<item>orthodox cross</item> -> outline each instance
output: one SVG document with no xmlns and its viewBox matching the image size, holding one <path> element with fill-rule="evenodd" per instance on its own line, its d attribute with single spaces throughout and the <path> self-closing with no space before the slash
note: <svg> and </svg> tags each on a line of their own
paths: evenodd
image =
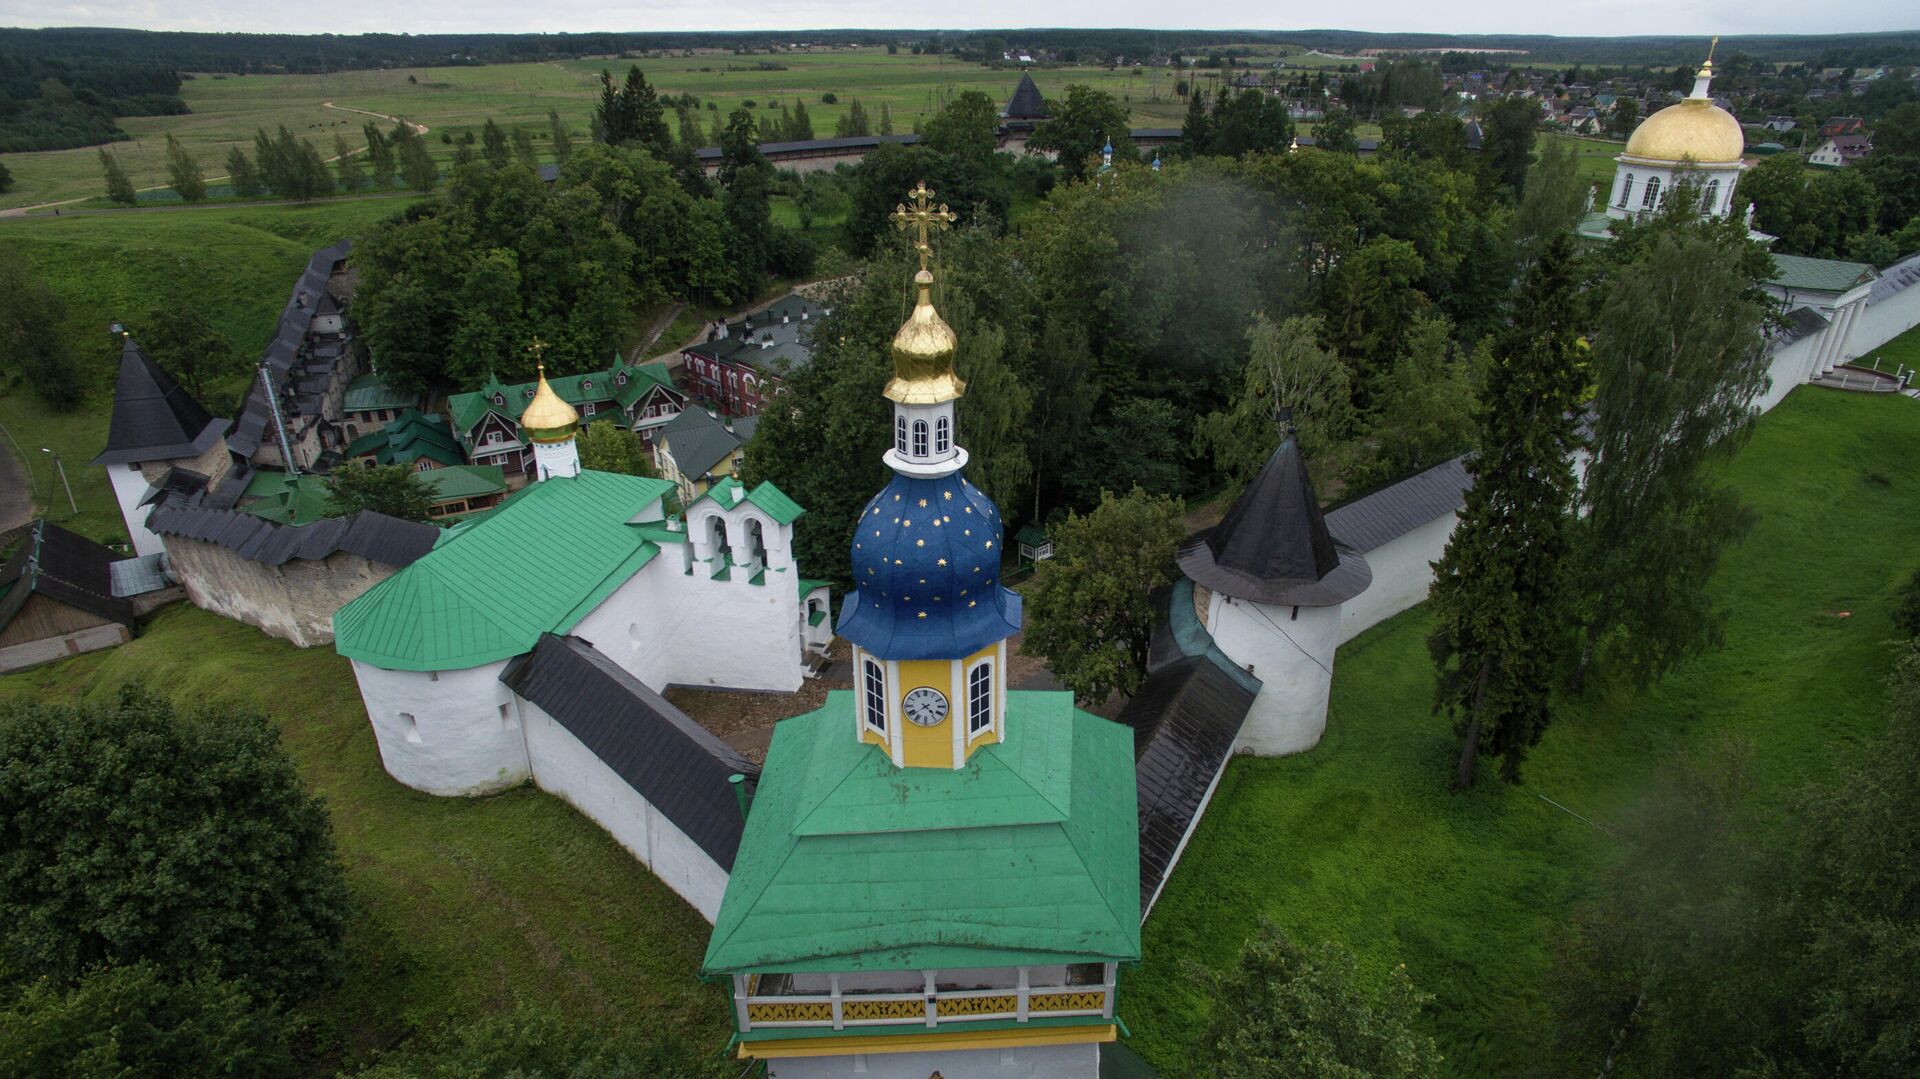
<svg viewBox="0 0 1920 1079">
<path fill-rule="evenodd" d="M 1717 35 L 1712 38 L 1708 55 L 1706 59 L 1708 64 L 1711 63 L 1714 53 L 1717 48 L 1718 37 Z"/>
<path fill-rule="evenodd" d="M 543 354 L 547 344 L 536 335 L 530 339 L 527 350 L 535 355 L 537 369 L 542 376 L 544 372 Z"/>
<path fill-rule="evenodd" d="M 913 230 L 915 237 L 914 247 L 919 256 L 921 271 L 928 271 L 931 252 L 930 235 L 932 231 L 948 229 L 957 217 L 944 202 L 934 209 L 931 202 L 933 194 L 921 180 L 909 196 L 915 205 L 911 210 L 903 202 L 890 217 L 902 231 Z"/>
</svg>

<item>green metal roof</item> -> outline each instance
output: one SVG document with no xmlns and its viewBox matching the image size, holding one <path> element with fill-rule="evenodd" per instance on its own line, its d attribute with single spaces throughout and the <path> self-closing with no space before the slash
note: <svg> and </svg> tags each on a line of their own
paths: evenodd
<svg viewBox="0 0 1920 1079">
<path fill-rule="evenodd" d="M 349 458 L 371 455 L 381 465 L 414 463 L 423 457 L 448 465 L 465 464 L 466 458 L 445 420 L 410 408 L 384 427 L 355 439 L 346 449 L 344 455 Z"/>
<path fill-rule="evenodd" d="M 782 525 L 791 524 L 805 513 L 804 509 L 770 481 L 765 481 L 748 492 L 734 476 L 728 476 L 712 485 L 687 508 L 709 499 L 716 500 L 722 507 L 731 508 L 743 499 L 769 515 L 777 523 Z"/>
<path fill-rule="evenodd" d="M 1873 266 L 1862 263 L 1804 257 L 1776 253 L 1772 255 L 1775 265 L 1775 275 L 1769 283 L 1784 288 L 1843 293 L 1872 280 L 1874 276 Z"/>
<path fill-rule="evenodd" d="M 417 394 L 391 387 L 377 374 L 367 374 L 355 378 L 349 385 L 344 394 L 342 407 L 344 411 L 367 411 L 392 408 L 406 408 L 415 405 L 419 399 Z"/>
<path fill-rule="evenodd" d="M 531 649 L 542 632 L 564 634 L 660 550 L 630 519 L 673 488 L 668 481 L 589 471 L 576 477 L 545 480 L 526 487 L 483 516 L 446 535 L 433 550 L 341 608 L 333 617 L 337 652 L 386 669 L 425 671 L 461 669 L 505 659 Z"/>
<path fill-rule="evenodd" d="M 804 600 L 807 595 L 816 589 L 829 587 L 831 582 L 818 579 L 798 578 L 799 597 Z"/>
<path fill-rule="evenodd" d="M 435 502 L 478 497 L 505 491 L 506 487 L 503 469 L 499 466 L 487 465 L 458 465 L 430 470 L 422 475 L 434 489 Z"/>
<path fill-rule="evenodd" d="M 303 525 L 326 517 L 329 503 L 326 477 L 312 474 L 291 475 L 283 472 L 259 471 L 251 478 L 236 507 L 237 511 L 282 524 Z"/>
<path fill-rule="evenodd" d="M 622 359 L 606 370 L 549 378 L 549 384 L 557 395 L 577 408 L 587 403 L 614 403 L 624 410 L 655 387 L 673 388 L 670 376 L 662 363 L 632 365 Z M 448 409 L 456 429 L 464 435 L 481 422 L 489 411 L 494 411 L 516 424 L 530 401 L 535 382 L 507 384 L 490 377 L 481 388 L 472 392 L 451 395 L 448 399 Z M 504 405 L 496 405 L 493 400 L 496 393 L 505 401 Z"/>
<path fill-rule="evenodd" d="M 821 710 L 778 723 L 703 967 L 706 972 L 907 969 L 1136 959 L 1140 956 L 1137 817 L 1131 731 L 1075 709 L 1065 692 L 1008 692 L 1005 742 L 979 749 L 963 769 L 895 768 L 880 749 L 854 740 L 853 693 L 834 690 Z"/>
</svg>

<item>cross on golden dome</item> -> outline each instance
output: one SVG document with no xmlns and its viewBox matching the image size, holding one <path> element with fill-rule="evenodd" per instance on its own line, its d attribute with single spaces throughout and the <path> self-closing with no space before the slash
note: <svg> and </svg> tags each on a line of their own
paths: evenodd
<svg viewBox="0 0 1920 1079">
<path fill-rule="evenodd" d="M 922 179 L 908 196 L 913 202 L 913 209 L 909 209 L 906 203 L 899 204 L 891 218 L 902 231 L 912 230 L 915 234 L 914 246 L 919 255 L 921 271 L 928 271 L 931 252 L 930 232 L 949 228 L 958 217 L 943 202 L 935 209 L 932 205 L 933 193 Z"/>
</svg>

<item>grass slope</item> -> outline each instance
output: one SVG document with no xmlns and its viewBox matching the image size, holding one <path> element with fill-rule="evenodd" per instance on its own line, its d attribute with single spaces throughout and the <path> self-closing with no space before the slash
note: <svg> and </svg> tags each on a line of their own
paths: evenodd
<svg viewBox="0 0 1920 1079">
<path fill-rule="evenodd" d="M 89 402 L 72 414 L 51 413 L 23 387 L 0 393 L 0 418 L 34 471 L 37 505 L 65 523 L 69 509 L 42 446 L 61 453 L 81 511 L 71 525 L 92 538 L 126 533 L 104 471 L 88 463 L 105 445 L 118 352 L 106 328 L 115 321 L 138 319 L 169 298 L 199 309 L 231 340 L 237 352 L 250 361 L 263 353 L 295 281 L 314 251 L 339 238 L 357 236 L 407 204 L 405 198 L 319 203 L 305 207 L 237 207 L 39 217 L 0 221 L 0 244 L 15 249 L 68 305 L 68 334 L 74 356 L 84 362 L 93 390 Z M 238 379 L 205 405 L 219 415 L 231 415 L 242 382 Z"/>
<path fill-rule="evenodd" d="M 694 978 L 708 932 L 703 920 L 598 827 L 561 801 L 529 787 L 482 799 L 437 798 L 410 790 L 386 776 L 347 661 L 328 648 L 301 650 L 237 623 L 180 604 L 159 612 L 136 640 L 124 646 L 0 680 L 0 697 L 63 699 L 109 696 L 123 682 L 139 679 L 187 706 L 228 702 L 271 715 L 309 786 L 325 799 L 359 912 L 350 934 L 350 966 L 345 983 L 307 1011 L 346 1049 L 341 1063 L 352 1065 L 406 1037 L 418 1025 L 494 1013 L 520 1000 L 542 1003 L 583 1023 L 678 1032 L 698 1045 L 722 1046 L 728 1034 L 724 997 Z"/>
<path fill-rule="evenodd" d="M 1505 788 L 1484 767 L 1481 782 L 1464 797 L 1445 792 L 1458 747 L 1445 722 L 1430 714 L 1432 675 L 1424 645 L 1431 620 L 1418 608 L 1375 628 L 1339 653 L 1326 739 L 1310 753 L 1283 759 L 1236 759 L 1145 930 L 1145 965 L 1132 974 L 1121 1004 L 1139 1049 L 1167 1075 L 1198 1074 L 1208 1004 L 1186 963 L 1222 969 L 1263 916 L 1305 940 L 1334 939 L 1352 948 L 1375 976 L 1404 961 L 1418 986 L 1437 995 L 1428 1022 L 1456 1074 L 1553 1073 L 1546 982 L 1553 936 L 1615 851 L 1604 834 L 1544 798 L 1604 825 L 1645 794 L 1660 766 L 1728 736 L 1752 741 L 1755 784 L 1769 802 L 1830 770 L 1832 757 L 1880 727 L 1891 608 L 1898 587 L 1919 563 L 1912 524 L 1920 514 L 1920 474 L 1904 469 L 1887 486 L 1866 478 L 1872 464 L 1920 456 L 1920 407 L 1913 401 L 1801 389 L 1766 417 L 1727 475 L 1763 516 L 1750 539 L 1727 554 L 1712 591 L 1732 616 L 1726 647 L 1688 664 L 1644 695 L 1617 688 L 1566 703 L 1525 769 L 1525 787 Z"/>
</svg>

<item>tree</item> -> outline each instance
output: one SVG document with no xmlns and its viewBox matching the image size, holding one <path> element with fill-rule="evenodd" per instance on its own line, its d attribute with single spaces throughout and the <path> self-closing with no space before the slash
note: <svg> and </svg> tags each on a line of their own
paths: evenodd
<svg viewBox="0 0 1920 1079">
<path fill-rule="evenodd" d="M 505 168 L 511 161 L 511 151 L 507 134 L 493 118 L 489 117 L 484 123 L 481 135 L 482 155 L 489 165 L 495 168 Z"/>
<path fill-rule="evenodd" d="M 1164 495 L 1151 495 L 1137 487 L 1122 498 L 1103 490 L 1099 505 L 1085 516 L 1072 513 L 1048 529 L 1055 556 L 1040 563 L 1025 593 L 1027 622 L 1023 648 L 1045 659 L 1051 672 L 1084 703 L 1094 706 L 1116 691 L 1131 696 L 1143 680 L 1153 621 L 1151 591 L 1176 579 L 1175 551 L 1185 532 L 1182 502 Z"/>
<path fill-rule="evenodd" d="M 1505 187 L 1515 199 L 1523 194 L 1529 167 L 1532 161 L 1539 106 L 1532 100 L 1515 95 L 1503 98 L 1487 109 L 1484 119 L 1481 159 L 1493 182 Z"/>
<path fill-rule="evenodd" d="M 812 140 L 815 136 L 813 125 L 803 100 L 797 99 L 785 133 L 790 141 Z"/>
<path fill-rule="evenodd" d="M 1038 125 L 1028 143 L 1029 149 L 1054 152 L 1064 176 L 1070 181 L 1086 176 L 1106 144 L 1111 140 L 1117 160 L 1130 160 L 1138 158 L 1131 141 L 1127 109 L 1107 93 L 1082 84 L 1068 86 L 1063 102 L 1050 103 L 1051 118 Z"/>
<path fill-rule="evenodd" d="M 969 90 L 957 95 L 921 126 L 921 143 L 937 152 L 982 165 L 990 161 L 997 149 L 998 109 L 992 98 L 977 90 Z"/>
<path fill-rule="evenodd" d="M 878 123 L 878 134 L 882 136 L 890 136 L 894 134 L 894 125 L 890 110 L 890 104 L 884 100 L 881 104 Z"/>
<path fill-rule="evenodd" d="M 1626 137 L 1637 127 L 1639 119 L 1639 104 L 1636 99 L 1629 97 L 1622 97 L 1617 99 L 1609 118 L 1608 127 L 1618 137 Z"/>
<path fill-rule="evenodd" d="M 1452 342 L 1452 324 L 1441 315 L 1419 317 L 1408 336 L 1408 346 L 1394 362 L 1374 400 L 1375 410 L 1367 431 L 1375 450 L 1368 465 L 1357 470 L 1355 481 L 1361 485 L 1388 482 L 1423 471 L 1468 450 L 1475 432 L 1476 359 L 1487 363 L 1486 357 L 1473 357 Z"/>
<path fill-rule="evenodd" d="M 549 114 L 550 142 L 555 159 L 562 164 L 568 160 L 572 152 L 572 136 L 557 112 L 550 110 Z"/>
<path fill-rule="evenodd" d="M 344 136 L 335 135 L 335 165 L 339 189 L 349 193 L 355 192 L 366 186 L 366 175 L 354 151 Z"/>
<path fill-rule="evenodd" d="M 368 163 L 373 186 L 385 190 L 393 185 L 396 165 L 393 144 L 374 122 L 370 121 L 363 125 L 363 135 L 366 141 Z"/>
<path fill-rule="evenodd" d="M 283 1075 L 293 1073 L 289 1020 L 257 1000 L 244 986 L 209 977 L 169 982 L 149 963 L 92 970 L 67 993 L 46 980 L 35 981 L 0 1011 L 0 1073 L 44 1077 L 124 1075 Z"/>
<path fill-rule="evenodd" d="M 1452 717 L 1463 742 L 1453 790 L 1470 788 L 1480 754 L 1500 755 L 1502 778 L 1515 783 L 1527 749 L 1538 741 L 1550 719 L 1549 687 L 1565 646 L 1565 575 L 1576 486 L 1569 457 L 1578 444 L 1575 416 L 1585 376 L 1576 332 L 1570 238 L 1555 238 L 1528 273 L 1513 325 L 1502 334 L 1481 392 L 1473 484 L 1436 571 L 1428 603 L 1436 624 L 1428 644 L 1437 671 L 1435 711 Z"/>
<path fill-rule="evenodd" d="M 58 410 L 69 410 L 83 401 L 87 387 L 72 359 L 64 329 L 67 313 L 65 302 L 30 269 L 18 253 L 10 247 L 0 247 L 0 369 L 21 378 L 43 402 Z"/>
<path fill-rule="evenodd" d="M 138 686 L 127 686 L 114 701 L 71 704 L 15 703 L 0 710 L 0 817 L 8 832 L 0 851 L 0 951 L 9 974 L 66 986 L 95 966 L 151 962 L 168 981 L 214 976 L 245 985 L 268 997 L 294 1002 L 330 982 L 338 969 L 349 898 L 322 802 L 306 789 L 273 728 L 259 715 L 216 710 L 188 716 Z"/>
<path fill-rule="evenodd" d="M 537 169 L 539 164 L 537 152 L 532 135 L 526 128 L 516 125 L 511 132 L 514 164 L 529 169 Z"/>
<path fill-rule="evenodd" d="M 198 400 L 208 400 L 222 382 L 240 376 L 247 366 L 227 337 L 214 328 L 201 309 L 177 295 L 153 307 L 145 318 L 130 327 L 133 336 L 160 367 L 176 378 Z"/>
<path fill-rule="evenodd" d="M 241 147 L 235 146 L 229 150 L 226 162 L 229 182 L 235 194 L 241 197 L 256 197 L 264 191 L 264 185 L 253 162 Z"/>
<path fill-rule="evenodd" d="M 872 134 L 871 122 L 865 108 L 859 99 L 855 98 L 850 101 L 848 109 L 836 122 L 835 137 L 864 137 Z"/>
<path fill-rule="evenodd" d="M 402 176 L 409 187 L 422 192 L 432 192 L 438 181 L 438 170 L 425 141 L 412 126 L 403 121 L 395 126 L 393 142 L 397 148 Z"/>
<path fill-rule="evenodd" d="M 13 189 L 15 181 L 11 173 L 4 164 L 0 164 L 0 193 L 5 193 L 9 192 Z"/>
<path fill-rule="evenodd" d="M 1236 488 L 1250 480 L 1273 454 L 1279 439 L 1273 420 L 1276 407 L 1288 407 L 1300 422 L 1302 449 L 1313 460 L 1328 450 L 1349 419 L 1349 375 L 1338 355 L 1320 345 L 1325 326 L 1319 316 L 1296 316 L 1276 324 L 1263 313 L 1256 313 L 1246 335 L 1250 353 L 1241 374 L 1239 388 L 1227 410 L 1211 412 L 1200 422 L 1195 439 L 1196 448 L 1210 453 L 1216 469 Z"/>
<path fill-rule="evenodd" d="M 1894 623 L 1896 628 L 1910 637 L 1920 638 L 1920 570 L 1916 570 L 1904 589 L 1900 603 L 1894 614 Z"/>
<path fill-rule="evenodd" d="M 137 194 L 128 174 L 116 155 L 104 147 L 98 151 L 104 174 L 106 196 L 110 201 L 130 206 L 137 202 Z"/>
<path fill-rule="evenodd" d="M 1092 426 L 1084 453 L 1064 481 L 1076 502 L 1090 504 L 1098 501 L 1103 491 L 1119 486 L 1176 494 L 1186 489 L 1181 439 L 1178 434 L 1181 416 L 1173 404 L 1160 398 L 1130 396 L 1120 400 L 1106 417 Z"/>
<path fill-rule="evenodd" d="M 1553 139 L 1544 143 L 1536 161 L 1532 165 L 1512 222 L 1512 235 L 1515 246 L 1523 259 L 1530 259 L 1554 237 L 1574 227 L 1588 207 L 1593 187 L 1579 177 L 1577 156 L 1565 139 Z"/>
<path fill-rule="evenodd" d="M 1206 152 L 1211 156 L 1243 157 L 1251 153 L 1282 153 L 1288 149 L 1294 133 L 1285 101 L 1254 88 L 1246 88 L 1233 95 L 1222 91 L 1211 122 L 1211 133 Z"/>
<path fill-rule="evenodd" d="M 1342 108 L 1331 108 L 1326 110 L 1321 121 L 1314 126 L 1312 133 L 1316 149 L 1328 152 L 1350 154 L 1357 153 L 1358 145 L 1355 133 L 1355 118 L 1349 110 Z"/>
<path fill-rule="evenodd" d="M 370 511 L 405 520 L 423 522 L 429 520 L 434 491 L 427 479 L 403 464 L 364 468 L 342 467 L 327 477 L 327 512 L 329 516 L 344 517 L 362 511 Z"/>
<path fill-rule="evenodd" d="M 1223 1079 L 1292 1079 L 1305 1076 L 1415 1079 L 1439 1074 L 1442 1059 L 1431 1037 L 1418 1033 L 1422 1010 L 1433 998 L 1416 990 L 1403 963 L 1395 967 L 1383 986 L 1373 987 L 1360 976 L 1354 954 L 1330 941 L 1312 949 L 1300 946 L 1274 925 L 1263 922 L 1256 936 L 1247 942 L 1233 971 L 1210 978 L 1215 1002 L 1207 1044 L 1213 1049 L 1211 1074 Z"/>
<path fill-rule="evenodd" d="M 1212 135 L 1212 121 L 1209 108 L 1209 94 L 1202 89 L 1189 92 L 1187 110 L 1182 127 L 1181 150 L 1188 157 L 1203 155 L 1208 152 Z"/>
<path fill-rule="evenodd" d="M 1570 682 L 1577 690 L 1595 659 L 1608 660 L 1644 686 L 1680 661 L 1720 642 L 1726 613 L 1715 609 L 1705 589 L 1723 547 L 1748 531 L 1754 519 L 1734 489 L 1714 479 L 1706 466 L 1729 458 L 1752 431 L 1754 399 L 1768 384 L 1768 357 L 1761 331 L 1769 307 L 1757 284 L 1772 273 L 1766 250 L 1750 243 L 1739 221 L 1700 221 L 1687 198 L 1669 198 L 1658 219 L 1626 228 L 1609 255 L 1619 258 L 1595 316 L 1591 459 L 1584 477 L 1578 534 L 1580 658 Z"/>
<path fill-rule="evenodd" d="M 207 185 L 204 174 L 197 162 L 173 134 L 168 133 L 165 140 L 165 146 L 171 186 L 184 202 L 199 202 L 207 196 Z"/>
<path fill-rule="evenodd" d="M 579 435 L 578 446 L 582 469 L 646 477 L 658 477 L 649 454 L 637 434 L 617 427 L 611 420 L 587 424 Z"/>
<path fill-rule="evenodd" d="M 774 231 L 771 215 L 773 167 L 759 151 L 756 127 L 751 115 L 744 107 L 731 112 L 721 144 L 721 162 L 715 174 L 723 190 L 722 207 L 734 231 L 734 263 L 748 280 L 757 280 L 765 271 L 773 255 Z"/>
</svg>

